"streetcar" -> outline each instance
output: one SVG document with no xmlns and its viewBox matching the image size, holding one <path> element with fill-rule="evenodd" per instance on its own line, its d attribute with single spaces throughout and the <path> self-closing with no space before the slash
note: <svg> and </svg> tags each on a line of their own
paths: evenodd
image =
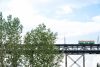
<svg viewBox="0 0 100 67">
<path fill-rule="evenodd" d="M 81 45 L 94 45 L 95 43 L 95 41 L 93 40 L 82 40 L 78 41 L 78 44 Z"/>
</svg>

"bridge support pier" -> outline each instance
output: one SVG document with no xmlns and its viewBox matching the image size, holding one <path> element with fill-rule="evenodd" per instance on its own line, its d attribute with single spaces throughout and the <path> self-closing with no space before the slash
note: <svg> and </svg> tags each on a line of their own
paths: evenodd
<svg viewBox="0 0 100 67">
<path fill-rule="evenodd" d="M 65 52 L 65 67 L 67 67 L 67 54 Z"/>
<path fill-rule="evenodd" d="M 83 54 L 83 67 L 85 67 L 85 54 Z"/>
</svg>

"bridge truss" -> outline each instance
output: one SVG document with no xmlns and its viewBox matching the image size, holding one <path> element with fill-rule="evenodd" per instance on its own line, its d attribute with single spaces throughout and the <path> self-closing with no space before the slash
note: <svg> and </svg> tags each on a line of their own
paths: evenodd
<svg viewBox="0 0 100 67">
<path fill-rule="evenodd" d="M 73 67 L 75 63 L 77 66 L 77 67 L 81 67 L 80 63 L 77 62 L 82 58 L 83 65 L 81 66 L 84 67 L 85 67 L 85 54 L 100 54 L 100 44 L 94 44 L 90 45 L 88 44 L 84 45 L 76 44 L 57 44 L 55 45 L 59 47 L 59 52 L 64 53 L 65 53 L 65 67 L 68 67 L 68 59 L 68 58 L 74 62 L 69 66 L 70 67 Z M 79 55 L 79 56 L 76 60 L 72 59 L 75 58 L 70 56 L 72 55 L 76 56 Z"/>
</svg>

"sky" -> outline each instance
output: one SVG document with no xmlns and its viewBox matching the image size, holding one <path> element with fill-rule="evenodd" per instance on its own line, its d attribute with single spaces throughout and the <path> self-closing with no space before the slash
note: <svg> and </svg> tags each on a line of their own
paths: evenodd
<svg viewBox="0 0 100 67">
<path fill-rule="evenodd" d="M 43 23 L 54 32 L 57 32 L 58 34 L 57 38 L 56 43 L 64 43 L 64 38 L 66 38 L 66 43 L 78 43 L 79 40 L 93 40 L 97 41 L 97 38 L 100 34 L 100 4 L 100 0 L 0 0 L 0 10 L 3 14 L 4 18 L 5 17 L 10 14 L 12 14 L 14 18 L 15 17 L 19 17 L 22 25 L 24 26 L 23 30 L 23 34 L 24 36 L 26 32 L 31 30 L 32 29 L 33 29 L 38 25 L 42 23 Z"/>
<path fill-rule="evenodd" d="M 6 18 L 6 16 L 10 14 L 14 16 L 12 17 L 19 17 L 20 20 L 22 25 L 24 26 L 22 35 L 26 35 L 24 34 L 32 29 L 33 29 L 38 25 L 42 23 L 43 23 L 54 32 L 57 32 L 58 34 L 57 38 L 56 43 L 63 44 L 64 42 L 64 37 L 66 41 L 65 43 L 78 43 L 79 40 L 94 40 L 96 42 L 98 37 L 100 34 L 100 0 L 0 0 L 0 10 L 3 14 L 3 17 Z"/>
<path fill-rule="evenodd" d="M 33 29 L 38 25 L 42 23 L 43 23 L 54 32 L 57 32 L 58 34 L 57 38 L 56 43 L 64 43 L 64 38 L 66 38 L 66 43 L 78 43 L 79 40 L 93 40 L 97 41 L 97 38 L 100 34 L 100 4 L 100 0 L 0 0 L 0 11 L 3 12 L 4 17 L 5 17 L 10 14 L 12 14 L 14 18 L 15 17 L 19 17 L 22 25 L 24 26 L 23 30 L 23 34 L 24 36 L 26 32 L 31 30 L 32 29 Z"/>
</svg>

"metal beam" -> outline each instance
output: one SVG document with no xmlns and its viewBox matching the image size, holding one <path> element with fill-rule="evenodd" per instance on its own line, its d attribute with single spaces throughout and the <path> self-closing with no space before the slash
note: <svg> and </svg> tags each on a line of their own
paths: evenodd
<svg viewBox="0 0 100 67">
<path fill-rule="evenodd" d="M 73 44 L 57 44 L 55 45 L 59 47 L 59 52 L 63 52 L 69 54 L 76 54 L 74 53 L 79 54 L 87 54 L 85 53 L 92 54 L 100 54 L 100 44 L 88 45 L 89 44 L 85 45 Z"/>
</svg>

